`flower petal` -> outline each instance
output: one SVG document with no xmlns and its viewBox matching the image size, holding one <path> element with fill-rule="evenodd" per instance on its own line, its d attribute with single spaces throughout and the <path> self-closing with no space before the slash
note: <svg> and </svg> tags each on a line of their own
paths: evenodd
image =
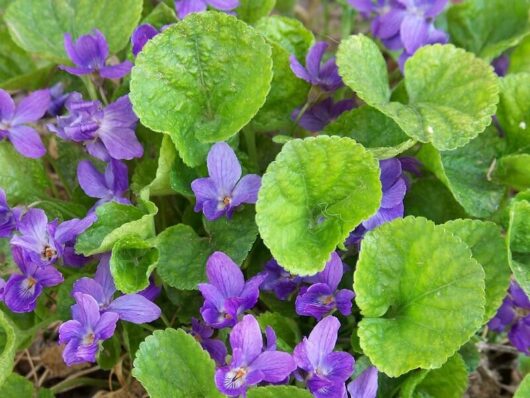
<svg viewBox="0 0 530 398">
<path fill-rule="evenodd" d="M 310 49 L 306 57 L 306 68 L 309 74 L 312 79 L 318 79 L 320 72 L 321 63 L 324 55 L 329 45 L 325 42 L 316 42 Z"/>
<path fill-rule="evenodd" d="M 64 281 L 63 275 L 57 269 L 52 266 L 48 266 L 44 267 L 40 267 L 36 269 L 34 276 L 37 281 L 44 287 L 50 287 L 58 285 Z"/>
<path fill-rule="evenodd" d="M 158 30 L 149 24 L 142 24 L 137 27 L 133 33 L 131 37 L 132 51 L 135 58 L 143 48 L 147 42 L 159 33 Z"/>
<path fill-rule="evenodd" d="M 89 160 L 83 160 L 78 163 L 77 172 L 77 177 L 80 185 L 84 192 L 89 196 L 95 198 L 104 198 L 109 192 L 109 188 L 106 184 L 104 176 Z"/>
<path fill-rule="evenodd" d="M 152 322 L 160 317 L 161 311 L 158 306 L 143 296 L 138 294 L 127 294 L 119 297 L 113 301 L 112 301 L 107 310 L 117 313 L 121 319 L 130 322 L 139 324 Z"/>
<path fill-rule="evenodd" d="M 235 325 L 230 335 L 230 343 L 233 350 L 237 348 L 241 350 L 241 353 L 244 360 L 248 364 L 255 360 L 261 352 L 263 347 L 263 341 L 259 325 L 256 319 L 251 315 L 245 315 L 241 321 Z"/>
<path fill-rule="evenodd" d="M 111 337 L 114 333 L 118 319 L 119 319 L 119 315 L 113 312 L 106 312 L 101 315 L 99 320 L 94 329 L 94 332 L 98 339 L 105 340 Z"/>
<path fill-rule="evenodd" d="M 231 206 L 236 207 L 243 203 L 249 203 L 251 204 L 256 203 L 257 199 L 258 192 L 261 186 L 261 177 L 254 174 L 250 174 L 243 177 L 237 184 L 232 193 L 232 199 Z"/>
<path fill-rule="evenodd" d="M 346 352 L 332 352 L 325 357 L 321 364 L 321 369 L 323 369 L 327 378 L 337 379 L 344 382 L 352 375 L 354 368 L 355 361 L 352 355 Z"/>
<path fill-rule="evenodd" d="M 73 285 L 71 295 L 73 296 L 77 293 L 81 293 L 89 295 L 93 297 L 97 302 L 100 307 L 106 304 L 105 296 L 102 288 L 100 284 L 93 279 L 87 277 L 83 277 L 76 281 Z"/>
<path fill-rule="evenodd" d="M 31 127 L 22 125 L 18 125 L 10 128 L 8 132 L 9 139 L 17 151 L 24 156 L 28 158 L 39 158 L 45 155 L 46 150 L 38 132 Z"/>
<path fill-rule="evenodd" d="M 308 338 L 306 348 L 308 357 L 311 363 L 316 367 L 320 364 L 327 355 L 333 351 L 337 340 L 338 331 L 340 327 L 340 323 L 338 319 L 332 316 L 327 316 L 319 322 L 317 324 L 313 329 Z"/>
<path fill-rule="evenodd" d="M 332 292 L 336 290 L 343 276 L 344 266 L 340 257 L 336 252 L 333 252 L 323 271 L 318 274 L 318 278 L 319 282 L 327 284 Z"/>
<path fill-rule="evenodd" d="M 401 40 L 407 53 L 413 53 L 428 42 L 428 38 L 429 24 L 422 15 L 408 13 L 403 20 L 400 29 Z"/>
<path fill-rule="evenodd" d="M 99 72 L 102 77 L 110 79 L 120 79 L 129 74 L 133 66 L 131 62 L 127 60 L 119 64 L 108 66 L 104 66 L 100 68 Z"/>
<path fill-rule="evenodd" d="M 90 295 L 82 293 L 74 293 L 73 295 L 77 303 L 72 306 L 72 315 L 75 320 L 79 321 L 82 325 L 87 326 L 91 328 L 95 328 L 100 318 L 99 306 L 96 300 Z"/>
<path fill-rule="evenodd" d="M 203 210 L 204 203 L 207 201 L 213 201 L 217 204 L 218 198 L 217 188 L 214 182 L 211 178 L 207 177 L 208 178 L 199 178 L 194 180 L 191 185 L 192 190 L 196 196 L 196 200 L 195 211 L 198 212 Z"/>
<path fill-rule="evenodd" d="M 295 55 L 290 55 L 289 59 L 290 61 L 290 67 L 292 71 L 297 77 L 310 83 L 312 82 L 311 76 L 308 73 L 305 67 L 297 60 Z"/>
<path fill-rule="evenodd" d="M 34 310 L 36 306 L 36 301 L 42 291 L 42 285 L 23 275 L 13 274 L 9 279 L 4 288 L 4 301 L 7 307 L 12 311 L 17 313 L 30 312 Z"/>
<path fill-rule="evenodd" d="M 250 366 L 252 370 L 260 370 L 263 374 L 263 381 L 274 383 L 279 383 L 286 379 L 296 368 L 295 362 L 292 356 L 286 352 L 272 351 L 265 351 L 258 356 L 256 360 L 254 360 Z"/>
<path fill-rule="evenodd" d="M 5 121 L 11 121 L 14 115 L 15 111 L 15 104 L 13 100 L 7 91 L 0 89 L 0 121 L 4 120 Z"/>
<path fill-rule="evenodd" d="M 17 105 L 15 114 L 12 120 L 12 125 L 18 125 L 18 124 L 35 122 L 42 118 L 50 105 L 51 99 L 50 93 L 48 89 L 44 89 L 33 92 L 26 97 Z"/>
<path fill-rule="evenodd" d="M 299 294 L 296 299 L 295 306 L 297 315 L 312 316 L 318 320 L 322 319 L 325 315 L 330 313 L 336 306 L 335 300 L 332 291 L 326 283 L 318 283 L 311 286 L 304 292 Z M 325 301 L 329 298 L 329 302 Z"/>
<path fill-rule="evenodd" d="M 237 297 L 241 294 L 245 285 L 243 274 L 239 267 L 232 261 L 232 259 L 222 252 L 217 251 L 213 253 L 207 260 L 206 271 L 208 281 L 217 288 L 224 298 Z"/>
<path fill-rule="evenodd" d="M 78 321 L 74 320 L 70 320 L 61 324 L 59 328 L 59 341 L 58 339 L 59 344 L 64 344 L 74 338 L 80 338 L 84 330 L 82 326 Z"/>
<path fill-rule="evenodd" d="M 376 398 L 378 389 L 378 370 L 373 366 L 371 366 L 366 369 L 356 378 L 349 384 L 347 388 L 349 392 L 352 397 L 361 398 Z"/>
<path fill-rule="evenodd" d="M 224 142 L 218 142 L 212 146 L 207 157 L 207 164 L 210 177 L 218 188 L 218 193 L 221 195 L 231 195 L 234 188 L 241 176 L 242 172 L 240 164 L 235 153 L 229 145 Z"/>
</svg>

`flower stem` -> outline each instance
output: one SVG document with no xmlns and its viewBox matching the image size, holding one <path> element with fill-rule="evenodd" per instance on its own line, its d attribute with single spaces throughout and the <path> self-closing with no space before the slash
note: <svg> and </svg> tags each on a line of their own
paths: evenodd
<svg viewBox="0 0 530 398">
<path fill-rule="evenodd" d="M 248 154 L 250 159 L 254 165 L 255 165 L 257 170 L 259 171 L 259 167 L 257 151 L 256 144 L 255 135 L 255 131 L 251 129 L 247 128 L 243 130 L 243 134 L 245 138 L 246 145 Z"/>
</svg>

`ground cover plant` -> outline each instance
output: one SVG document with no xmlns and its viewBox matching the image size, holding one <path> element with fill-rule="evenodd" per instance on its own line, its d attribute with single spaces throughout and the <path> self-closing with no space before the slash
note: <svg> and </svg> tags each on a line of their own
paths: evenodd
<svg viewBox="0 0 530 398">
<path fill-rule="evenodd" d="M 530 397 L 530 139 L 530 0 L 0 0 L 0 397 L 307 398 Z"/>
</svg>

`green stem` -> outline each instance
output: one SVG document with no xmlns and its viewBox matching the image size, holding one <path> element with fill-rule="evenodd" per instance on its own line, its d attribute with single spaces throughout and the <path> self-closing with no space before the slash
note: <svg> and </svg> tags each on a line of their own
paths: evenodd
<svg viewBox="0 0 530 398">
<path fill-rule="evenodd" d="M 165 314 L 162 313 L 161 316 L 161 318 L 164 323 L 166 327 L 170 327 L 172 326 L 170 321 L 169 321 L 165 315 Z"/>
<path fill-rule="evenodd" d="M 248 153 L 250 159 L 259 171 L 259 167 L 258 158 L 256 144 L 255 135 L 255 131 L 247 128 L 243 132 L 245 139 L 246 144 Z"/>
<path fill-rule="evenodd" d="M 91 100 L 95 101 L 98 100 L 98 97 L 96 89 L 93 82 L 91 78 L 86 76 L 82 76 L 81 79 L 83 82 L 87 90 L 89 96 Z"/>
<path fill-rule="evenodd" d="M 341 36 L 343 39 L 346 38 L 351 34 L 352 30 L 352 24 L 353 20 L 354 12 L 353 8 L 347 5 L 343 5 L 342 9 L 341 22 Z"/>
<path fill-rule="evenodd" d="M 58 394 L 83 386 L 108 387 L 109 385 L 108 381 L 106 380 L 87 378 L 76 378 L 74 379 L 66 380 L 55 385 L 50 388 L 50 389 L 54 394 Z M 114 388 L 119 388 L 119 385 L 117 383 L 113 383 Z"/>
</svg>

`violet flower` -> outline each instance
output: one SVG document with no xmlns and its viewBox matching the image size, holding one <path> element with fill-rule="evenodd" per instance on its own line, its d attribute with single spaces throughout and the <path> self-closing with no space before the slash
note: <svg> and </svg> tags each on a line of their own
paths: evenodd
<svg viewBox="0 0 530 398">
<path fill-rule="evenodd" d="M 354 359 L 349 353 L 343 352 L 333 352 L 337 340 L 340 323 L 336 317 L 328 316 L 318 322 L 310 334 L 308 338 L 304 337 L 303 341 L 296 346 L 293 353 L 296 364 L 302 370 L 301 375 L 311 393 L 317 398 L 343 398 L 346 394 L 345 381 L 350 377 L 354 369 Z"/>
<path fill-rule="evenodd" d="M 507 54 L 502 54 L 493 60 L 491 63 L 493 67 L 496 74 L 501 77 L 505 76 L 507 74 L 510 63 L 510 59 Z"/>
<path fill-rule="evenodd" d="M 40 158 L 47 152 L 38 133 L 34 128 L 27 124 L 34 123 L 43 117 L 47 110 L 50 102 L 50 95 L 48 90 L 39 90 L 32 93 L 23 99 L 16 106 L 10 95 L 5 91 L 0 88 L 0 140 L 7 139 L 12 143 L 16 151 L 22 155 L 29 158 Z"/>
<path fill-rule="evenodd" d="M 277 298 L 281 300 L 287 300 L 290 295 L 299 287 L 302 282 L 303 278 L 291 274 L 283 268 L 273 259 L 272 259 L 265 264 L 265 271 L 266 277 L 261 286 L 261 290 L 274 292 Z"/>
<path fill-rule="evenodd" d="M 66 102 L 70 95 L 70 93 L 64 93 L 64 86 L 61 81 L 50 88 L 49 91 L 51 98 L 51 100 L 47 110 L 48 114 L 55 117 L 59 115 L 63 109 Z"/>
<path fill-rule="evenodd" d="M 323 56 L 329 45 L 325 42 L 316 42 L 309 50 L 306 57 L 306 65 L 305 67 L 301 65 L 294 55 L 290 55 L 290 65 L 291 69 L 296 76 L 327 92 L 332 92 L 343 86 L 343 82 L 338 73 L 338 68 L 334 56 L 322 65 Z"/>
<path fill-rule="evenodd" d="M 77 175 L 80 186 L 87 196 L 100 199 L 95 204 L 94 208 L 104 203 L 114 201 L 118 203 L 127 204 L 131 203 L 129 199 L 125 197 L 127 191 L 129 187 L 128 174 L 127 166 L 124 163 L 112 158 L 107 165 L 104 173 L 102 173 L 88 160 L 84 160 L 79 163 L 77 169 Z"/>
<path fill-rule="evenodd" d="M 98 303 L 92 296 L 81 293 L 76 293 L 74 297 L 77 303 L 72 306 L 72 313 L 73 319 L 62 324 L 59 328 L 59 344 L 66 344 L 63 354 L 63 359 L 68 366 L 85 362 L 95 362 L 97 353 L 99 348 L 99 342 L 110 338 L 114 333 L 118 319 L 118 314 L 113 312 L 107 312 L 100 314 Z"/>
<path fill-rule="evenodd" d="M 290 354 L 273 350 L 263 350 L 263 340 L 258 321 L 251 315 L 245 315 L 241 321 L 234 327 L 230 334 L 230 344 L 232 348 L 232 356 L 230 364 L 217 370 L 215 374 L 215 382 L 220 392 L 230 397 L 245 396 L 248 388 L 262 382 L 279 383 L 284 382 L 296 368 L 295 362 Z"/>
<path fill-rule="evenodd" d="M 22 274 L 12 274 L 3 288 L 3 299 L 7 307 L 12 311 L 17 313 L 30 312 L 35 309 L 37 300 L 44 288 L 55 286 L 63 282 L 63 277 L 61 273 L 52 266 L 41 267 L 30 259 L 23 250 L 18 247 L 12 247 L 13 260 L 18 266 Z"/>
<path fill-rule="evenodd" d="M 208 6 L 223 11 L 231 11 L 239 6 L 239 0 L 175 0 L 175 8 L 179 18 L 181 19 L 185 18 L 188 14 L 199 12 L 206 11 Z"/>
<path fill-rule="evenodd" d="M 206 325 L 195 318 L 192 318 L 192 327 L 190 334 L 201 344 L 202 348 L 208 352 L 211 358 L 215 361 L 218 366 L 224 366 L 227 353 L 226 345 L 220 340 L 211 338 L 214 332 L 214 329 Z"/>
<path fill-rule="evenodd" d="M 79 76 L 96 73 L 104 78 L 115 79 L 120 79 L 129 73 L 133 65 L 129 60 L 116 65 L 106 65 L 106 61 L 109 55 L 109 49 L 107 41 L 104 35 L 99 30 L 94 29 L 91 34 L 81 35 L 74 44 L 71 34 L 66 33 L 64 37 L 64 45 L 66 53 L 75 66 L 69 66 L 61 65 L 60 68 L 71 74 Z"/>
<path fill-rule="evenodd" d="M 44 211 L 40 209 L 32 208 L 25 213 L 18 225 L 18 230 L 19 234 L 14 236 L 11 240 L 11 245 L 23 249 L 28 255 L 31 261 L 43 267 L 48 266 L 56 262 L 63 255 L 66 244 L 74 240 L 78 235 L 86 230 L 94 221 L 94 217 L 87 217 L 83 219 L 74 219 L 60 223 L 56 220 L 48 224 L 48 219 Z"/>
<path fill-rule="evenodd" d="M 299 119 L 298 124 L 305 129 L 309 131 L 316 132 L 323 130 L 329 123 L 339 117 L 343 113 L 354 108 L 354 103 L 353 99 L 346 99 L 336 102 L 334 102 L 332 98 L 327 98 L 322 101 L 308 108 Z M 291 117 L 294 122 L 299 118 L 300 108 L 298 108 L 292 113 Z"/>
<path fill-rule="evenodd" d="M 376 398 L 378 389 L 378 372 L 377 367 L 371 366 L 366 369 L 356 378 L 352 382 L 348 384 L 347 389 L 349 393 L 352 398 Z"/>
<path fill-rule="evenodd" d="M 494 318 L 492 318 L 487 326 L 492 330 L 500 333 L 509 328 L 508 337 L 511 343 L 521 352 L 530 355 L 530 315 L 526 315 L 530 310 L 530 301 L 527 295 L 515 281 L 512 281 L 507 295 Z"/>
<path fill-rule="evenodd" d="M 154 37 L 160 33 L 156 28 L 149 24 L 142 24 L 137 27 L 134 31 L 131 37 L 132 52 L 135 57 L 141 52 L 146 43 Z"/>
<path fill-rule="evenodd" d="M 84 277 L 75 282 L 73 286 L 72 295 L 80 293 L 91 296 L 98 305 L 100 313 L 111 312 L 118 314 L 119 318 L 123 320 L 138 324 L 147 323 L 151 322 L 159 318 L 161 314 L 160 308 L 141 294 L 128 294 L 122 295 L 114 299 L 114 295 L 116 290 L 110 270 L 109 263 L 110 255 L 107 254 L 102 257 L 94 279 Z"/>
<path fill-rule="evenodd" d="M 319 320 L 337 310 L 342 314 L 346 316 L 351 314 L 352 300 L 355 295 L 353 291 L 346 289 L 337 290 L 339 284 L 343 276 L 344 268 L 342 261 L 337 253 L 333 252 L 329 261 L 326 265 L 325 269 L 314 277 L 315 283 L 308 288 L 302 288 L 296 300 L 295 305 L 297 314 L 305 316 L 312 316 Z"/>
<path fill-rule="evenodd" d="M 23 210 L 20 207 L 10 208 L 7 202 L 6 194 L 4 190 L 0 188 L 0 238 L 9 238 L 16 229 L 21 216 Z"/>
<path fill-rule="evenodd" d="M 225 215 L 230 218 L 237 207 L 244 203 L 254 204 L 257 200 L 257 196 L 261 183 L 261 177 L 252 173 L 241 178 L 242 172 L 241 166 L 237 158 L 235 153 L 229 145 L 223 142 L 220 142 L 213 145 L 208 154 L 207 162 L 209 177 L 196 179 L 192 182 L 191 187 L 196 197 L 195 211 L 198 212 L 202 211 L 207 219 L 211 221 Z"/>
<path fill-rule="evenodd" d="M 216 328 L 233 327 L 237 322 L 238 318 L 243 312 L 252 308 L 257 302 L 259 295 L 259 287 L 265 278 L 265 275 L 261 274 L 257 275 L 245 282 L 243 274 L 239 267 L 225 254 L 221 252 L 214 252 L 208 259 L 206 267 L 206 272 L 209 283 L 200 283 L 198 287 L 205 300 L 204 304 L 201 308 L 201 314 L 203 318 L 209 326 Z"/>
<path fill-rule="evenodd" d="M 90 154 L 100 160 L 107 161 L 111 159 L 126 160 L 142 157 L 143 149 L 135 134 L 135 127 L 138 119 L 134 113 L 128 96 L 123 96 L 104 108 L 99 101 L 84 101 L 80 93 L 72 93 L 65 104 L 69 114 L 57 118 L 57 125 L 49 125 L 49 129 L 65 140 L 83 143 Z"/>
</svg>

